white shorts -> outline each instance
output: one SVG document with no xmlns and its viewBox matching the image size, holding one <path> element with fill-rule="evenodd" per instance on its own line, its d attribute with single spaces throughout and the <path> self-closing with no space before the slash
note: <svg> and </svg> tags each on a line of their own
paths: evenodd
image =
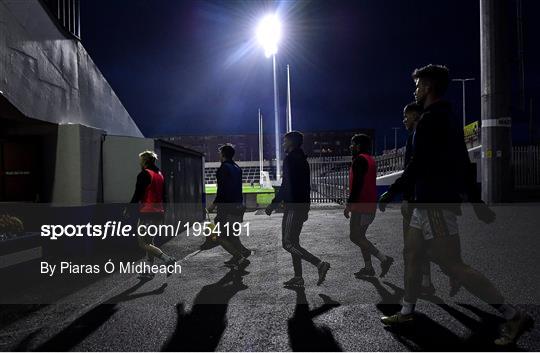
<svg viewBox="0 0 540 353">
<path fill-rule="evenodd" d="M 425 240 L 433 239 L 435 237 L 454 235 L 458 234 L 458 227 L 456 214 L 450 211 L 442 209 L 421 209 L 415 208 L 411 216 L 410 227 L 412 227 L 421 230 Z"/>
</svg>

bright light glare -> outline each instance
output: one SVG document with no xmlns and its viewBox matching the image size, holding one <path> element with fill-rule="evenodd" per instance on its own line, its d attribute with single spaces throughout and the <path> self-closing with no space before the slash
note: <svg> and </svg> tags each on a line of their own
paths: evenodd
<svg viewBox="0 0 540 353">
<path fill-rule="evenodd" d="M 269 57 L 276 54 L 278 49 L 278 44 L 281 38 L 281 24 L 276 14 L 271 14 L 264 17 L 260 22 L 257 29 L 257 37 L 260 43 L 264 49 L 266 57 Z"/>
</svg>

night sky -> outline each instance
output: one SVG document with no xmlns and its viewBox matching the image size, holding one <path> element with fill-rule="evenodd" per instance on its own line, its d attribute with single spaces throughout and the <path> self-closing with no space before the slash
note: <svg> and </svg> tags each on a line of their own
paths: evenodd
<svg viewBox="0 0 540 353">
<path fill-rule="evenodd" d="M 272 64 L 256 41 L 255 30 L 259 19 L 266 13 L 277 10 L 283 23 L 284 38 L 278 53 L 281 115 L 284 127 L 286 88 L 285 64 L 291 64 L 293 127 L 302 131 L 335 130 L 358 128 L 375 128 L 379 150 L 386 134 L 389 148 L 393 147 L 393 126 L 402 126 L 402 107 L 413 99 L 413 84 L 410 75 L 414 68 L 431 63 L 446 64 L 454 78 L 473 77 L 477 80 L 467 84 L 467 121 L 480 120 L 480 60 L 479 1 L 473 0 L 392 0 L 318 1 L 281 2 L 259 1 L 118 0 L 81 0 L 81 34 L 83 44 L 145 136 L 157 135 L 257 133 L 257 108 L 263 111 L 266 132 L 273 130 L 273 105 Z M 534 112 L 540 111 L 540 72 L 538 66 L 540 52 L 535 42 L 536 33 L 540 33 L 540 0 L 523 0 L 525 47 L 526 97 L 535 99 Z M 525 138 L 529 107 L 523 112 L 516 108 L 514 115 L 514 141 L 518 143 Z M 461 120 L 461 83 L 451 83 L 447 98 L 453 102 L 457 117 Z M 399 134 L 399 144 L 403 145 L 406 134 L 403 128 Z M 512 65 L 512 73 L 517 77 L 516 61 Z M 511 50 L 515 61 L 517 51 L 514 44 Z M 515 23 L 510 38 L 515 41 Z"/>
</svg>

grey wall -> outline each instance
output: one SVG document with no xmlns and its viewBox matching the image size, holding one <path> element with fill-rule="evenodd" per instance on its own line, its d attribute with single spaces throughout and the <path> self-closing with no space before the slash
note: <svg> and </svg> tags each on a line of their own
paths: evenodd
<svg viewBox="0 0 540 353">
<path fill-rule="evenodd" d="M 38 0 L 0 0 L 0 90 L 5 97 L 27 117 L 59 124 L 75 123 L 103 130 L 109 134 L 142 137 L 142 134 L 112 89 L 80 42 L 66 37 L 58 29 Z"/>
<path fill-rule="evenodd" d="M 98 130 L 75 124 L 67 124 L 58 126 L 55 172 L 52 201 L 56 204 L 71 205 L 92 204 L 101 201 L 101 183 L 100 179 L 101 171 L 101 142 L 104 131 Z"/>
<path fill-rule="evenodd" d="M 125 203 L 130 201 L 135 187 L 137 174 L 141 171 L 140 167 L 138 154 L 145 150 L 154 150 L 154 139 L 149 139 L 128 137 L 116 136 L 105 136 L 103 143 L 103 201 L 107 203 Z"/>
</svg>

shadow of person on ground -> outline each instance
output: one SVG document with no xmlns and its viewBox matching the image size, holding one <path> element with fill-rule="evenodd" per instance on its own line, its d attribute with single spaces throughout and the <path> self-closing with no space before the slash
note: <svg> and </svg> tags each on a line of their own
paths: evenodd
<svg viewBox="0 0 540 353">
<path fill-rule="evenodd" d="M 111 298 L 104 303 L 97 306 L 79 317 L 68 326 L 51 338 L 36 348 L 36 351 L 69 351 L 95 331 L 113 316 L 118 311 L 117 304 L 122 302 L 140 298 L 146 296 L 163 294 L 167 284 L 165 283 L 155 290 L 150 291 L 133 295 L 130 295 L 149 281 L 141 280 L 133 286 L 119 294 Z M 27 350 L 26 346 L 21 348 L 20 344 L 13 350 Z M 28 346 L 29 342 L 23 343 Z"/>
<path fill-rule="evenodd" d="M 291 349 L 294 351 L 343 351 L 339 344 L 335 339 L 330 329 L 326 326 L 317 326 L 313 321 L 314 318 L 340 305 L 340 303 L 336 302 L 326 295 L 318 294 L 323 299 L 324 304 L 318 308 L 310 310 L 306 296 L 304 287 L 285 287 L 296 292 L 296 304 L 294 316 L 288 320 L 288 331 Z"/>
<path fill-rule="evenodd" d="M 243 282 L 242 276 L 248 273 L 244 271 L 229 270 L 225 276 L 215 283 L 203 287 L 196 296 L 191 311 L 186 313 L 184 308 L 184 304 L 180 303 L 176 306 L 178 318 L 175 331 L 161 350 L 165 351 L 214 351 L 218 345 L 222 335 L 227 325 L 227 321 L 226 316 L 229 302 L 238 292 L 249 288 Z"/>
<path fill-rule="evenodd" d="M 495 328 L 502 320 L 496 316 L 485 312 L 473 306 L 462 305 L 481 317 L 481 321 L 475 320 L 447 304 L 438 296 L 433 295 L 421 297 L 425 300 L 440 307 L 473 332 L 469 337 L 461 337 L 439 323 L 421 313 L 416 312 L 414 323 L 405 324 L 398 327 L 385 327 L 386 330 L 392 333 L 394 338 L 410 350 L 437 351 L 497 351 L 498 347 L 493 344 Z M 392 315 L 401 309 L 399 302 L 404 293 L 403 289 L 389 282 L 382 282 L 387 286 L 391 288 L 394 294 L 384 287 L 377 278 L 361 278 L 372 283 L 380 294 L 383 302 L 375 307 L 385 315 Z"/>
<path fill-rule="evenodd" d="M 404 291 L 400 288 L 395 286 L 391 286 L 394 293 L 392 293 L 386 288 L 380 282 L 379 278 L 371 276 L 359 276 L 355 278 L 357 278 L 372 284 L 374 286 L 381 298 L 381 302 L 376 305 L 377 309 L 385 315 L 391 315 L 395 313 L 401 309 L 401 300 L 403 296 Z"/>
</svg>

